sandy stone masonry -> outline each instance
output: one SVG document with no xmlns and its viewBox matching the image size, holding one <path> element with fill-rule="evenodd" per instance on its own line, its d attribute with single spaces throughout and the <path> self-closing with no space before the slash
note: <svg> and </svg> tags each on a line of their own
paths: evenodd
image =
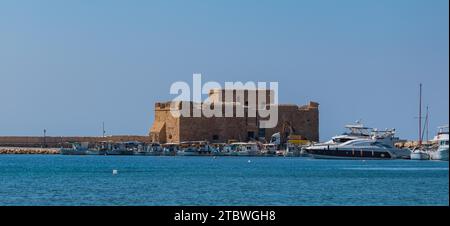
<svg viewBox="0 0 450 226">
<path fill-rule="evenodd" d="M 280 132 L 284 141 L 288 135 L 300 135 L 309 140 L 314 141 L 319 141 L 319 104 L 315 102 L 311 102 L 307 105 L 301 106 L 286 104 L 278 105 L 278 123 L 276 127 L 268 129 L 259 128 L 259 117 L 249 117 L 245 108 L 245 117 L 213 117 L 209 118 L 205 117 L 177 117 L 172 116 L 170 109 L 171 102 L 160 102 L 155 104 L 155 117 L 152 128 L 150 130 L 150 139 L 154 142 L 166 143 L 173 142 L 193 141 L 206 140 L 210 142 L 228 142 L 229 140 L 246 141 L 253 139 L 264 138 L 267 142 L 274 133 Z M 222 90 L 211 90 L 210 97 L 215 104 L 221 104 L 224 112 L 225 105 L 233 105 L 235 110 L 237 106 L 248 103 L 248 91 L 245 92 L 245 97 L 241 98 L 234 96 L 232 102 L 222 102 L 226 91 Z M 262 90 L 267 94 L 267 104 L 273 103 L 273 91 Z M 191 113 L 194 105 L 191 101 Z M 235 93 L 237 92 L 232 90 L 227 90 Z M 261 92 L 261 90 L 254 90 L 257 92 Z"/>
</svg>

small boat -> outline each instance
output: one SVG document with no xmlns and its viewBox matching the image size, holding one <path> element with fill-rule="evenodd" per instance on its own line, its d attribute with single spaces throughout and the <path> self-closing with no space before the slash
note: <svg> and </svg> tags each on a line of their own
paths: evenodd
<svg viewBox="0 0 450 226">
<path fill-rule="evenodd" d="M 83 142 L 81 143 L 70 143 L 72 144 L 72 148 L 61 148 L 60 150 L 60 154 L 65 155 L 86 155 L 86 151 L 87 153 L 89 143 L 87 142 Z"/>
<path fill-rule="evenodd" d="M 225 143 L 212 143 L 210 146 L 211 151 L 211 155 L 216 156 L 225 156 L 229 154 L 230 150 L 229 146 Z"/>
<path fill-rule="evenodd" d="M 245 143 L 247 142 L 238 142 L 230 144 L 232 151 L 230 154 L 232 156 L 255 156 L 260 154 L 260 151 L 258 147 L 257 143 L 251 142 Z"/>
<path fill-rule="evenodd" d="M 285 153 L 285 157 L 307 157 L 308 155 L 303 151 L 303 147 L 305 147 L 305 145 L 299 145 L 293 144 L 288 142 L 287 145 L 286 151 Z"/>
<path fill-rule="evenodd" d="M 286 150 L 277 150 L 276 152 L 276 156 L 286 156 Z"/>
<path fill-rule="evenodd" d="M 206 155 L 210 155 L 212 150 L 206 141 L 190 141 L 186 142 L 181 142 L 180 145 L 180 150 L 177 151 L 177 155 L 184 156 L 195 156 Z"/>
<path fill-rule="evenodd" d="M 410 159 L 413 160 L 430 160 L 430 155 L 425 151 L 424 150 L 416 149 L 417 150 L 413 150 L 410 155 Z"/>
<path fill-rule="evenodd" d="M 157 156 L 162 155 L 163 150 L 160 144 L 158 143 L 151 143 L 146 146 L 146 150 L 145 155 L 148 156 Z"/>
<path fill-rule="evenodd" d="M 147 150 L 142 142 L 130 142 L 128 143 L 131 145 L 127 146 L 127 149 L 133 152 L 133 155 L 138 155 L 142 156 L 146 154 Z"/>
<path fill-rule="evenodd" d="M 133 148 L 136 144 L 138 142 L 122 142 L 118 143 L 115 143 L 111 145 L 111 148 L 106 151 L 106 154 L 109 155 L 134 155 L 134 148 Z"/>
<path fill-rule="evenodd" d="M 267 144 L 263 144 L 263 149 L 261 150 L 261 154 L 264 156 L 275 156 L 276 154 L 277 149 L 277 145 L 273 143 L 269 143 Z"/>
<path fill-rule="evenodd" d="M 111 145 L 111 143 L 109 142 L 101 142 L 101 143 L 97 145 L 93 148 L 88 149 L 86 152 L 87 155 L 106 155 L 107 150 L 110 149 Z"/>
<path fill-rule="evenodd" d="M 180 149 L 179 143 L 164 143 L 166 144 L 162 144 L 162 150 L 161 154 L 164 156 L 175 156 Z"/>
<path fill-rule="evenodd" d="M 196 156 L 200 155 L 200 154 L 196 147 L 190 142 L 181 142 L 180 145 L 180 150 L 177 150 L 176 155 L 183 156 Z"/>
<path fill-rule="evenodd" d="M 418 120 L 419 124 L 418 128 L 419 136 L 418 146 L 420 147 L 424 147 L 422 145 L 423 132 L 422 134 L 422 85 L 420 82 L 419 89 L 419 115 Z M 410 156 L 410 159 L 413 160 L 430 160 L 430 156 L 427 151 L 419 149 L 414 149 L 416 150 L 413 150 Z"/>
</svg>

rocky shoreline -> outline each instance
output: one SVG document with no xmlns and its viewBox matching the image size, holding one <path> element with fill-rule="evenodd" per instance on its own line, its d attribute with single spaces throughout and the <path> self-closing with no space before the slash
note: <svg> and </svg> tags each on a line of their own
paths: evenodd
<svg viewBox="0 0 450 226">
<path fill-rule="evenodd" d="M 53 148 L 38 148 L 18 147 L 0 147 L 0 154 L 60 154 L 60 153 L 59 149 Z"/>
</svg>

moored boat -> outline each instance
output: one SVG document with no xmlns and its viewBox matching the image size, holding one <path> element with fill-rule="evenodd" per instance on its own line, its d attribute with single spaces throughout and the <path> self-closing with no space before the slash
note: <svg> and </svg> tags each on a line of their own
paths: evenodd
<svg viewBox="0 0 450 226">
<path fill-rule="evenodd" d="M 180 149 L 179 143 L 164 143 L 166 144 L 162 144 L 162 150 L 161 154 L 164 156 L 175 156 Z"/>
<path fill-rule="evenodd" d="M 395 135 L 395 129 L 380 131 L 373 129 L 369 138 L 364 135 L 357 137 L 353 136 L 351 137 L 347 137 L 344 141 L 341 139 L 336 140 L 334 136 L 330 141 L 313 145 L 304 149 L 306 153 L 315 158 L 346 159 L 394 159 L 398 158 L 402 159 L 406 159 L 410 158 L 410 150 L 406 149 L 399 149 L 394 146 L 394 143 L 399 139 L 393 135 Z"/>
<path fill-rule="evenodd" d="M 134 148 L 131 148 L 137 143 L 135 142 L 121 142 L 119 143 L 115 143 L 111 145 L 111 148 L 106 151 L 106 154 L 109 155 L 134 155 Z"/>
<path fill-rule="evenodd" d="M 260 154 L 260 151 L 258 147 L 257 143 L 251 142 L 237 142 L 235 143 L 231 143 L 230 146 L 232 150 L 233 151 L 229 154 L 232 156 L 256 156 Z"/>
<path fill-rule="evenodd" d="M 87 142 L 83 142 L 81 143 L 72 143 L 72 148 L 61 148 L 60 150 L 60 154 L 65 155 L 84 155 L 88 154 L 86 153 L 88 149 L 89 143 Z"/>
<path fill-rule="evenodd" d="M 449 129 L 448 125 L 446 126 L 439 127 L 439 131 L 437 136 L 436 136 L 434 140 L 438 141 L 438 146 L 436 151 L 431 152 L 430 154 L 431 159 L 436 160 L 449 161 Z"/>
<path fill-rule="evenodd" d="M 145 155 L 148 156 L 157 156 L 162 155 L 163 150 L 160 144 L 158 143 L 149 143 L 145 148 L 146 150 Z"/>
<path fill-rule="evenodd" d="M 415 149 L 417 150 L 413 150 L 410 155 L 410 159 L 413 160 L 430 160 L 430 156 L 425 150 Z"/>
</svg>

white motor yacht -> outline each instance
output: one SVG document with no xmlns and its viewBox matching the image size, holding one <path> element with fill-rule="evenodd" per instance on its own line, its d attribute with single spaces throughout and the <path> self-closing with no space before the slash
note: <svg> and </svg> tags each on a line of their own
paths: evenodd
<svg viewBox="0 0 450 226">
<path fill-rule="evenodd" d="M 348 137 L 346 141 L 342 142 L 342 139 L 336 140 L 334 136 L 332 140 L 327 142 L 318 144 L 305 148 L 306 153 L 315 158 L 351 159 L 394 159 L 398 158 L 405 159 L 410 158 L 410 150 L 406 149 L 399 149 L 394 146 L 394 143 L 399 139 L 393 135 L 395 135 L 395 129 L 380 131 L 373 129 L 370 136 L 366 137 L 365 135 L 358 137 L 354 136 Z"/>
<path fill-rule="evenodd" d="M 430 154 L 431 159 L 436 160 L 449 161 L 449 129 L 448 125 L 446 126 L 439 127 L 439 131 L 437 136 L 435 138 L 439 145 L 436 151 L 431 152 Z"/>
</svg>

